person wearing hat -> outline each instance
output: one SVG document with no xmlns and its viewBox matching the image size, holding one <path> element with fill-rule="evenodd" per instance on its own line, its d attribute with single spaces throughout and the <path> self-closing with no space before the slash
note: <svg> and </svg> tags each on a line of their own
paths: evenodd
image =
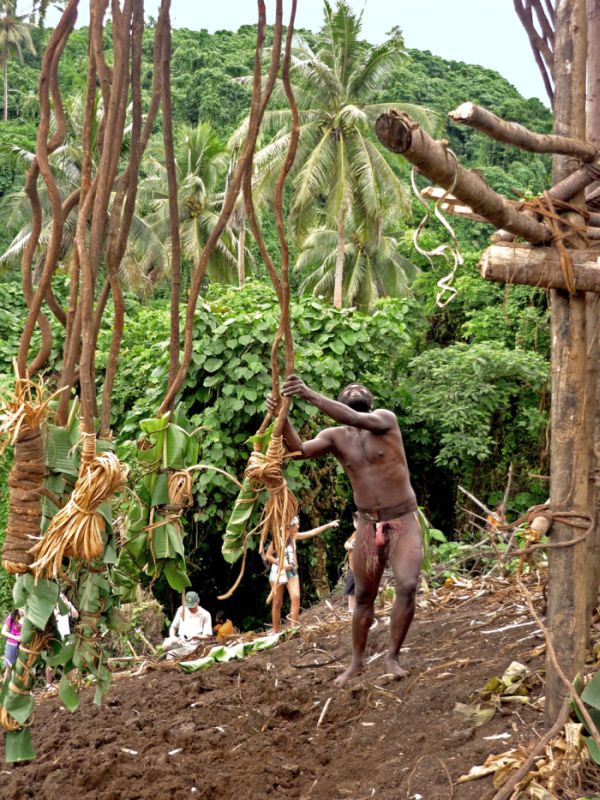
<svg viewBox="0 0 600 800">
<path fill-rule="evenodd" d="M 177 611 L 169 629 L 169 635 L 163 642 L 164 651 L 173 651 L 178 655 L 184 655 L 193 651 L 201 641 L 212 637 L 212 622 L 210 613 L 200 606 L 198 594 L 194 591 L 188 591 L 185 596 L 185 606 L 180 606 Z M 180 653 L 181 649 L 185 651 Z"/>
<path fill-rule="evenodd" d="M 283 560 L 281 566 L 273 542 L 271 542 L 265 556 L 265 560 L 271 564 L 269 580 L 273 589 L 272 612 L 272 630 L 276 633 L 280 632 L 281 618 L 281 611 L 284 594 L 284 587 L 286 587 L 290 598 L 290 620 L 293 626 L 298 623 L 300 608 L 300 588 L 296 550 L 296 541 L 311 538 L 330 528 L 335 528 L 340 523 L 336 520 L 306 532 L 299 532 L 299 519 L 297 515 L 290 519 L 287 530 L 287 537 Z"/>
</svg>

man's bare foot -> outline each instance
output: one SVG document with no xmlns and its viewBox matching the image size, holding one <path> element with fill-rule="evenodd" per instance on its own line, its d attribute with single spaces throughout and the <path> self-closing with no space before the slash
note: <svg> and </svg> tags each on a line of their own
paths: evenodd
<svg viewBox="0 0 600 800">
<path fill-rule="evenodd" d="M 364 669 L 364 664 L 360 662 L 358 663 L 351 662 L 351 663 L 347 670 L 336 678 L 334 681 L 334 684 L 339 687 L 343 687 L 352 677 L 361 673 Z"/>
<path fill-rule="evenodd" d="M 392 656 L 388 656 L 384 659 L 385 673 L 383 674 L 395 676 L 393 677 L 398 680 L 404 678 L 408 676 L 408 672 L 400 666 L 396 657 Z"/>
</svg>

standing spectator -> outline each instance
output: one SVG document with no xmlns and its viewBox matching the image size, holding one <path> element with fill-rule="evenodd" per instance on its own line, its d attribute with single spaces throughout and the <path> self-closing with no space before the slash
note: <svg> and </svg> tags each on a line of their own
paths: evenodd
<svg viewBox="0 0 600 800">
<path fill-rule="evenodd" d="M 271 565 L 269 580 L 274 590 L 272 605 L 272 628 L 274 633 L 279 633 L 281 621 L 281 610 L 283 602 L 284 590 L 286 586 L 290 599 L 290 620 L 293 625 L 297 625 L 300 611 L 300 586 L 295 542 L 318 535 L 327 529 L 336 527 L 340 524 L 336 520 L 306 532 L 299 532 L 299 518 L 295 515 L 288 524 L 287 535 L 282 568 L 279 570 L 279 563 L 273 542 L 269 546 L 266 556 L 266 561 Z"/>
<path fill-rule="evenodd" d="M 4 673 L 4 681 L 8 680 L 12 669 L 16 661 L 21 639 L 22 625 L 22 621 L 24 614 L 23 609 L 14 609 L 7 617 L 0 633 L 6 638 L 4 657 L 5 672 Z"/>
<path fill-rule="evenodd" d="M 62 591 L 59 596 L 59 601 L 54 610 L 54 615 L 59 638 L 63 641 L 70 633 L 70 625 L 71 619 L 76 620 L 79 615 L 77 610 Z M 53 669 L 48 665 L 45 669 L 46 690 L 51 688 L 53 683 Z"/>
</svg>

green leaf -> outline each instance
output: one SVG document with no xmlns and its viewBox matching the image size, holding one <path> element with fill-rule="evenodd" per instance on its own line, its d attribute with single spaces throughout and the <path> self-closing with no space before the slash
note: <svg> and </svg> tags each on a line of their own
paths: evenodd
<svg viewBox="0 0 600 800">
<path fill-rule="evenodd" d="M 182 592 L 191 584 L 184 569 L 181 566 L 174 558 L 165 562 L 163 570 L 165 576 L 171 588 L 178 592 Z"/>
<path fill-rule="evenodd" d="M 79 707 L 80 701 L 79 694 L 68 679 L 66 675 L 63 675 L 59 685 L 59 696 L 65 707 L 72 713 Z"/>
<path fill-rule="evenodd" d="M 4 705 L 7 712 L 21 725 L 25 724 L 33 712 L 35 703 L 32 693 L 23 694 L 19 694 L 12 692 L 9 687 L 9 691 L 5 700 Z"/>
<path fill-rule="evenodd" d="M 151 418 L 145 419 L 140 422 L 140 428 L 145 432 L 149 434 L 153 434 L 166 429 L 169 424 L 169 415 L 165 414 L 159 418 Z"/>
<path fill-rule="evenodd" d="M 161 506 L 169 503 L 168 486 L 168 474 L 162 472 L 157 474 L 152 491 L 151 502 L 151 506 Z"/>
<path fill-rule="evenodd" d="M 159 525 L 151 531 L 152 539 L 152 554 L 155 560 L 165 559 L 170 557 L 169 540 L 166 525 Z"/>
<path fill-rule="evenodd" d="M 77 461 L 68 431 L 64 428 L 48 423 L 45 446 L 45 464 L 53 471 L 70 475 L 76 477 L 78 473 Z"/>
<path fill-rule="evenodd" d="M 584 689 L 581 695 L 583 701 L 594 708 L 600 710 L 600 673 L 596 671 L 596 673 Z"/>
<path fill-rule="evenodd" d="M 206 359 L 204 365 L 204 369 L 208 372 L 214 373 L 218 370 L 223 366 L 223 362 L 220 358 L 210 357 Z"/>
<path fill-rule="evenodd" d="M 583 739 L 593 760 L 596 764 L 600 765 L 600 749 L 593 738 L 589 737 L 583 736 Z"/>
<path fill-rule="evenodd" d="M 57 603 L 59 594 L 59 588 L 58 583 L 40 578 L 37 583 L 33 587 L 29 595 L 25 604 L 25 615 L 34 626 L 41 630 L 44 629 Z"/>
<path fill-rule="evenodd" d="M 30 728 L 27 727 L 17 731 L 10 731 L 6 733 L 5 742 L 5 762 L 12 763 L 34 760 L 36 755 L 33 746 L 31 738 Z"/>
<path fill-rule="evenodd" d="M 175 425 L 170 424 L 167 430 L 166 441 L 166 456 L 167 462 L 166 466 L 173 469 L 183 469 L 185 466 L 185 459 L 189 437 L 184 430 Z"/>
<path fill-rule="evenodd" d="M 127 550 L 140 567 L 146 561 L 148 541 L 148 532 L 142 530 L 137 533 L 127 540 L 124 548 L 119 555 L 119 566 L 122 566 L 125 559 L 124 554 Z"/>
<path fill-rule="evenodd" d="M 24 608 L 27 599 L 33 587 L 34 581 L 33 575 L 28 573 L 23 575 L 19 575 L 16 580 L 13 589 L 13 600 L 15 608 Z"/>
</svg>

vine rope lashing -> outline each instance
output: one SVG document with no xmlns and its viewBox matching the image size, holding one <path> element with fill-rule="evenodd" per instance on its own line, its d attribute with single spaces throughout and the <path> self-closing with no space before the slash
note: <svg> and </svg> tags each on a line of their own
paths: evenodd
<svg viewBox="0 0 600 800">
<path fill-rule="evenodd" d="M 425 214 L 413 235 L 413 244 L 418 253 L 426 258 L 434 269 L 433 257 L 442 256 L 448 261 L 452 261 L 452 267 L 450 272 L 436 283 L 440 290 L 436 296 L 436 304 L 439 308 L 443 308 L 449 304 L 457 294 L 457 290 L 452 284 L 457 270 L 464 262 L 456 235 L 452 227 L 440 210 L 447 197 L 452 193 L 456 185 L 458 173 L 458 159 L 450 148 L 446 147 L 447 153 L 452 157 L 454 164 L 454 175 L 452 183 L 435 202 L 433 211 L 434 215 L 447 231 L 451 239 L 451 243 L 444 243 L 430 250 L 421 247 L 419 240 L 430 216 L 429 206 L 423 198 L 416 183 L 416 166 L 411 169 L 411 184 L 414 194 L 425 209 Z M 446 299 L 442 300 L 445 295 L 449 295 Z"/>
</svg>

